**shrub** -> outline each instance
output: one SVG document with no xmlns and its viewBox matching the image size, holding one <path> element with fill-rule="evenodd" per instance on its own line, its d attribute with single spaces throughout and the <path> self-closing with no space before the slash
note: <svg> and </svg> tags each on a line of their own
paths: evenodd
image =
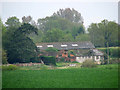
<svg viewBox="0 0 120 90">
<path fill-rule="evenodd" d="M 55 57 L 51 56 L 40 56 L 41 60 L 45 63 L 43 64 L 50 65 L 56 65 L 56 61 Z"/>
<path fill-rule="evenodd" d="M 82 63 L 82 67 L 89 67 L 87 68 L 91 67 L 89 68 L 96 67 L 96 64 L 93 62 L 94 61 L 89 59 L 87 60 Z"/>
<path fill-rule="evenodd" d="M 8 66 L 4 65 L 6 66 L 2 66 L 2 70 L 17 70 L 19 68 L 15 65 L 10 65 Z"/>
</svg>

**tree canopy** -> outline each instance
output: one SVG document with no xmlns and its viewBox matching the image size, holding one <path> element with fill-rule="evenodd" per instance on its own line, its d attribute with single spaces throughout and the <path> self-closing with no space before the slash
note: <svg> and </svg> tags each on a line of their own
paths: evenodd
<svg viewBox="0 0 120 90">
<path fill-rule="evenodd" d="M 117 46 L 118 44 L 118 32 L 119 28 L 118 30 L 118 24 L 112 21 L 104 20 L 99 23 L 92 23 L 89 27 L 88 29 L 89 33 L 92 43 L 96 44 L 95 45 L 95 46 L 100 47 L 106 47 L 107 45 L 107 41 L 109 44 L 109 46 Z"/>
<path fill-rule="evenodd" d="M 34 27 L 29 24 L 25 23 L 22 25 L 14 31 L 14 32 L 8 40 L 10 42 L 5 43 L 5 49 L 7 50 L 8 58 L 8 62 L 11 63 L 16 63 L 21 62 L 19 63 L 31 62 L 29 61 L 33 58 L 36 58 L 37 56 L 37 51 L 38 51 L 36 46 L 33 42 L 28 36 L 29 34 L 35 32 L 37 35 L 37 28 Z"/>
</svg>

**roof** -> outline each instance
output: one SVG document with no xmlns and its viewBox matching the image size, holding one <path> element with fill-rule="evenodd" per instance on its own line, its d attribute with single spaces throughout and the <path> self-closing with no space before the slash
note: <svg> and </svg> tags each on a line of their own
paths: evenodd
<svg viewBox="0 0 120 90">
<path fill-rule="evenodd" d="M 39 49 L 40 47 L 40 50 L 44 50 L 48 48 L 48 47 L 52 47 L 58 49 L 59 50 L 63 50 L 61 49 L 67 50 L 80 49 L 90 49 L 95 48 L 93 44 L 89 41 L 85 41 L 87 42 L 59 42 L 45 43 L 38 43 L 36 44 Z"/>
<path fill-rule="evenodd" d="M 99 56 L 105 55 L 102 53 L 102 52 L 96 49 L 93 49 L 93 51 L 94 55 Z"/>
</svg>

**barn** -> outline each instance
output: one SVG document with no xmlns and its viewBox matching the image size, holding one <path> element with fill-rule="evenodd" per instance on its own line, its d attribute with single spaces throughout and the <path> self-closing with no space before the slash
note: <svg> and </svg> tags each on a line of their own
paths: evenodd
<svg viewBox="0 0 120 90">
<path fill-rule="evenodd" d="M 95 47 L 90 41 L 87 41 L 83 42 L 60 42 L 44 43 L 38 43 L 36 44 L 40 51 L 45 53 L 42 53 L 47 56 L 55 56 L 57 61 L 59 62 L 60 61 L 63 59 L 65 60 L 63 61 L 69 61 L 71 62 L 76 61 L 80 63 L 83 63 L 85 60 L 90 59 L 94 60 L 96 62 L 94 63 L 100 64 L 102 59 L 103 61 L 104 59 L 104 53 L 103 53 L 97 49 Z M 48 48 L 55 48 L 59 51 L 55 53 L 54 52 L 52 53 L 53 52 L 49 53 L 47 53 L 44 51 Z"/>
</svg>

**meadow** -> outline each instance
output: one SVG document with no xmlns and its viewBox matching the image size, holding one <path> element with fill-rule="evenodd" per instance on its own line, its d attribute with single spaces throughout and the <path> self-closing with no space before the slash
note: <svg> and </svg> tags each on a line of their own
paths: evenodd
<svg viewBox="0 0 120 90">
<path fill-rule="evenodd" d="M 2 76 L 2 87 L 5 88 L 118 88 L 118 65 L 116 64 L 112 64 L 108 65 L 99 65 L 95 68 L 83 68 L 77 67 L 71 68 L 73 67 L 62 69 L 58 69 L 54 68 L 52 69 L 48 69 L 44 68 L 39 70 L 25 70 L 25 67 L 22 67 L 22 69 L 7 71 L 3 71 Z M 64 65 L 62 64 L 58 64 L 60 68 L 60 65 Z"/>
</svg>

